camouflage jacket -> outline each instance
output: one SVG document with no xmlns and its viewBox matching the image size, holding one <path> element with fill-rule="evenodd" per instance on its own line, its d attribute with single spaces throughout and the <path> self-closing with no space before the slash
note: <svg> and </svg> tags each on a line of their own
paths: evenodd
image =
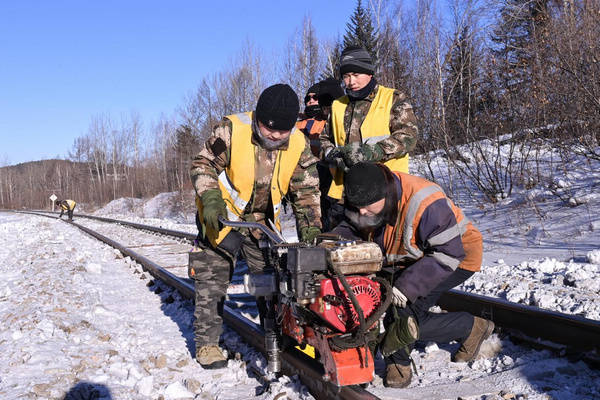
<svg viewBox="0 0 600 400">
<path fill-rule="evenodd" d="M 316 165 L 319 160 L 313 155 L 307 142 L 290 182 L 289 189 L 285 199 L 291 205 L 296 219 L 298 233 L 305 226 L 315 226 L 321 228 L 321 220 L 319 181 Z M 197 195 L 201 195 L 206 189 L 219 189 L 218 176 L 227 166 L 230 158 L 232 123 L 227 118 L 216 125 L 211 136 L 206 140 L 201 151 L 193 158 L 190 173 L 191 180 Z M 277 151 L 268 151 L 261 147 L 253 136 L 252 142 L 256 147 L 255 158 L 255 182 L 252 197 L 249 201 L 243 216 L 244 220 L 266 223 L 266 218 L 272 218 L 270 199 L 270 184 L 276 159 Z M 259 233 L 253 232 L 256 237 Z"/>
<path fill-rule="evenodd" d="M 379 161 L 387 161 L 391 159 L 401 157 L 412 151 L 416 145 L 418 130 L 415 117 L 412 106 L 407 101 L 407 96 L 397 90 L 394 90 L 392 108 L 390 114 L 390 120 L 389 124 L 390 136 L 387 138 L 378 142 L 381 146 L 385 154 L 384 158 Z M 344 129 L 346 133 L 346 144 L 356 142 L 362 142 L 360 128 L 368 113 L 372 103 L 379 89 L 378 83 L 373 90 L 365 99 L 354 101 L 350 101 L 345 110 L 344 121 Z M 331 114 L 320 137 L 321 149 L 320 157 L 323 158 L 328 151 L 335 147 L 334 136 L 331 127 Z"/>
</svg>

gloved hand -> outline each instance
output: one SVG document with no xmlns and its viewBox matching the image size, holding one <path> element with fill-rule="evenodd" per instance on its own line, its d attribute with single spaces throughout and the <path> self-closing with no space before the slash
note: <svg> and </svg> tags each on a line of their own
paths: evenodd
<svg viewBox="0 0 600 400">
<path fill-rule="evenodd" d="M 321 234 L 321 230 L 319 228 L 312 226 L 308 226 L 306 227 L 302 227 L 301 229 L 300 236 L 300 240 L 303 242 L 313 242 L 314 239 L 320 234 Z"/>
<path fill-rule="evenodd" d="M 407 304 L 408 300 L 406 296 L 397 288 L 393 286 L 393 294 L 392 292 L 393 298 L 392 303 L 396 306 L 401 308 L 405 308 Z"/>
<path fill-rule="evenodd" d="M 219 227 L 218 217 L 221 216 L 226 217 L 227 215 L 226 205 L 222 197 L 220 189 L 209 189 L 202 193 L 201 198 L 203 209 L 203 216 L 204 224 L 209 228 L 218 231 Z"/>
<path fill-rule="evenodd" d="M 329 151 L 323 160 L 328 166 L 343 170 L 344 172 L 348 171 L 341 153 L 341 147 L 336 147 Z"/>
<path fill-rule="evenodd" d="M 340 148 L 340 151 L 345 164 L 349 168 L 360 162 L 375 162 L 379 161 L 385 156 L 382 148 L 378 143 L 372 144 L 363 144 L 359 142 L 352 142 Z"/>
</svg>

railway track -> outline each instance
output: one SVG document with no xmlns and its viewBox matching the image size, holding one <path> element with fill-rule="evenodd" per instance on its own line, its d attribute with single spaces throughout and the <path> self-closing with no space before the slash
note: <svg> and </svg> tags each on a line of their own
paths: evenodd
<svg viewBox="0 0 600 400">
<path fill-rule="evenodd" d="M 587 361 L 590 365 L 597 368 L 600 364 L 598 357 L 598 348 L 600 341 L 600 322 L 580 317 L 542 310 L 493 298 L 456 291 L 452 291 L 441 299 L 440 306 L 448 310 L 462 310 L 492 319 L 503 332 L 518 340 L 537 347 L 542 347 Z M 178 290 L 183 297 L 193 299 L 194 293 L 193 282 L 187 278 L 187 253 L 195 234 L 161 228 L 107 218 L 84 215 L 77 215 L 77 217 L 106 224 L 116 224 L 134 229 L 125 231 L 118 239 L 102 234 L 100 225 L 92 224 L 70 223 L 88 234 L 108 244 L 139 263 L 152 275 Z M 379 398 L 364 388 L 357 386 L 339 388 L 323 379 L 323 369 L 319 363 L 300 352 L 292 349 L 285 352 L 282 357 L 283 371 L 286 375 L 297 375 L 308 388 L 315 398 L 364 399 L 374 399 Z M 224 311 L 224 320 L 246 341 L 264 354 L 263 332 L 256 324 L 242 316 L 227 305 Z M 44 212 L 24 212 L 56 218 L 55 214 Z M 145 235 L 140 236 L 139 231 L 144 231 Z"/>
</svg>

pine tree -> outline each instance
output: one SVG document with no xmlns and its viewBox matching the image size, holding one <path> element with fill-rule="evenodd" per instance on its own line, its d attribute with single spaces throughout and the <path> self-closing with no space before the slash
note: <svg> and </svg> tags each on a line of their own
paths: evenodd
<svg viewBox="0 0 600 400">
<path fill-rule="evenodd" d="M 374 29 L 370 13 L 362 5 L 362 1 L 358 0 L 357 5 L 352 16 L 350 17 L 350 21 L 346 25 L 346 33 L 344 36 L 343 41 L 344 47 L 353 46 L 351 45 L 358 46 L 365 48 L 370 54 L 373 60 L 376 60 L 378 40 L 377 35 Z"/>
<path fill-rule="evenodd" d="M 476 76 L 477 55 L 474 48 L 473 37 L 468 26 L 465 26 L 458 36 L 449 54 L 449 61 L 446 68 L 447 75 L 445 87 L 446 91 L 445 96 L 447 104 L 447 116 L 448 122 L 453 125 L 448 131 L 456 135 L 452 140 L 456 143 L 466 139 L 464 131 L 469 129 L 476 109 L 476 95 L 477 97 Z"/>
<path fill-rule="evenodd" d="M 497 45 L 493 52 L 495 58 L 506 68 L 501 75 L 510 86 L 527 84 L 530 80 L 530 74 L 533 61 L 532 47 L 539 37 L 546 20 L 547 8 L 547 0 L 504 0 L 503 6 L 501 7 L 499 21 L 492 36 L 492 41 Z"/>
</svg>

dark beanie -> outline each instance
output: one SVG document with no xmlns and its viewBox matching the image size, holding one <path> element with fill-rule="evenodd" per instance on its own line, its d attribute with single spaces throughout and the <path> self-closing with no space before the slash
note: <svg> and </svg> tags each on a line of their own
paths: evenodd
<svg viewBox="0 0 600 400">
<path fill-rule="evenodd" d="M 259 97 L 256 107 L 256 119 L 271 129 L 280 130 L 291 130 L 294 126 L 297 120 L 299 111 L 299 103 L 297 95 L 289 85 L 285 84 L 275 84 L 265 89 Z"/>
<path fill-rule="evenodd" d="M 332 102 L 336 99 L 344 95 L 344 91 L 341 86 L 339 81 L 331 77 L 319 82 L 320 89 L 319 87 L 318 97 L 319 105 L 324 106 L 331 106 Z"/>
<path fill-rule="evenodd" d="M 318 94 L 320 89 L 320 83 L 315 83 L 307 90 L 307 94 L 309 93 L 313 93 Z"/>
<path fill-rule="evenodd" d="M 310 99 L 309 100 L 308 94 L 313 93 L 318 97 L 315 98 L 318 98 L 320 87 L 320 83 L 316 83 L 314 84 L 308 88 L 307 93 L 304 99 L 304 104 L 306 105 Z"/>
<path fill-rule="evenodd" d="M 370 163 L 360 162 L 351 167 L 344 177 L 344 189 L 347 202 L 356 207 L 361 207 L 368 206 L 386 197 L 386 183 L 385 174 L 381 167 L 374 163 Z"/>
<path fill-rule="evenodd" d="M 340 62 L 340 74 L 343 75 L 350 72 L 361 73 L 372 75 L 374 75 L 375 67 L 368 51 L 363 48 L 356 46 L 349 46 L 342 51 Z"/>
</svg>

